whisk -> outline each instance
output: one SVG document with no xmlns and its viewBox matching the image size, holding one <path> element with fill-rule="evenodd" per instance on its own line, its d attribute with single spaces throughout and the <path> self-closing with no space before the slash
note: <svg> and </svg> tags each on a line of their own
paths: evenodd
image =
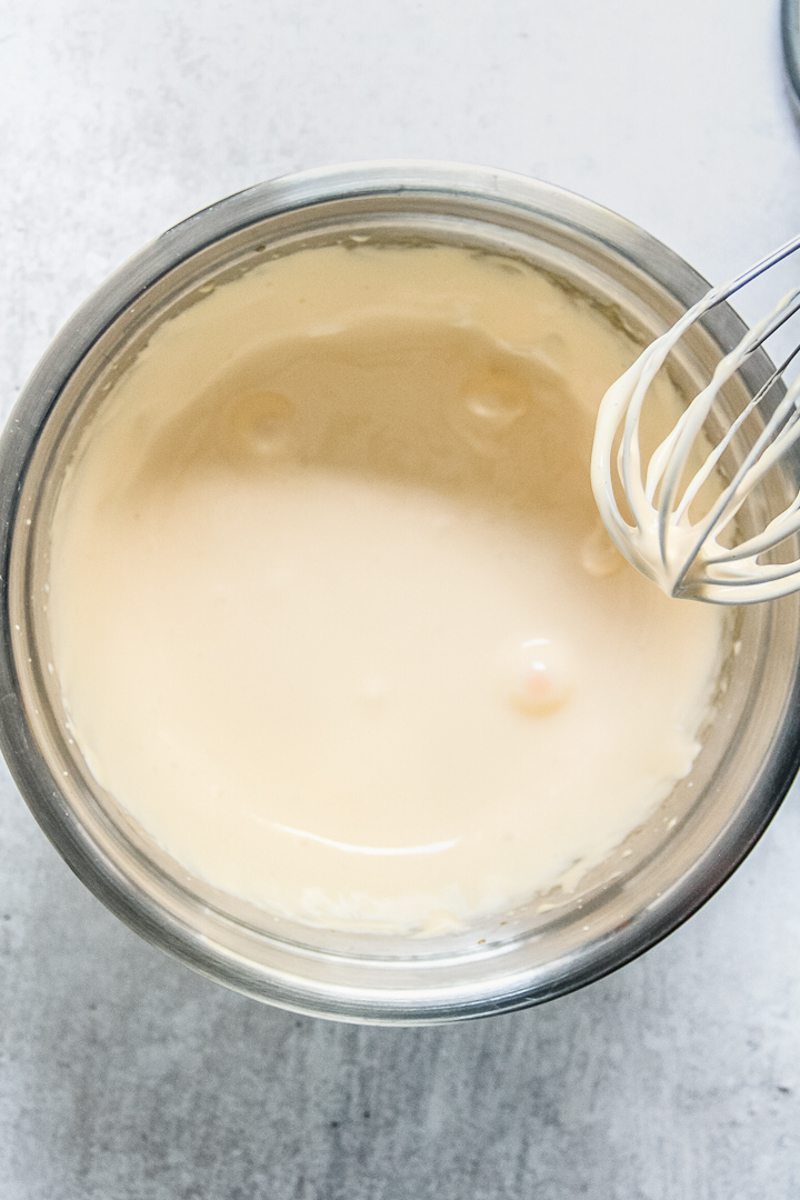
<svg viewBox="0 0 800 1200">
<path fill-rule="evenodd" d="M 785 387 L 784 372 L 800 351 L 800 344 L 789 352 L 714 444 L 707 440 L 706 422 L 722 390 L 752 354 L 800 309 L 800 286 L 794 289 L 719 362 L 708 385 L 698 393 L 648 460 L 643 462 L 640 441 L 640 421 L 646 398 L 657 373 L 687 329 L 707 312 L 800 249 L 800 234 L 731 281 L 712 290 L 682 316 L 669 331 L 655 340 L 605 394 L 598 415 L 591 463 L 592 485 L 599 511 L 611 538 L 629 561 L 672 596 L 728 604 L 742 604 L 777 598 L 800 588 L 800 557 L 788 562 L 769 561 L 772 552 L 800 531 L 800 492 L 756 534 L 738 540 L 736 517 L 767 473 L 800 441 L 800 377 Z M 720 476 L 720 461 L 747 420 L 761 405 L 767 415 L 755 440 L 726 480 Z M 703 506 L 701 490 L 714 475 L 721 480 L 712 500 Z M 684 483 L 690 461 L 700 447 L 701 463 Z M 618 495 L 628 511 L 624 516 Z"/>
</svg>

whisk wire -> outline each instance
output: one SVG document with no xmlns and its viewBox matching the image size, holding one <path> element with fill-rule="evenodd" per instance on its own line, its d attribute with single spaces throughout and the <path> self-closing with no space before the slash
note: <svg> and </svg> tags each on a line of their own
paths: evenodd
<svg viewBox="0 0 800 1200">
<path fill-rule="evenodd" d="M 731 512 L 728 517 L 723 518 L 723 513 L 728 513 L 728 506 L 754 462 L 776 432 L 786 416 L 786 405 L 782 403 L 776 409 L 758 438 L 719 497 L 709 516 L 713 524 L 718 524 L 720 530 L 725 526 L 721 523 L 736 514 Z M 774 371 L 766 382 L 745 408 L 718 444 L 709 454 L 687 489 L 677 513 L 679 517 L 684 515 L 700 487 L 706 480 L 746 419 L 767 396 L 780 377 L 778 372 Z M 698 486 L 694 488 L 695 480 Z"/>
<path fill-rule="evenodd" d="M 800 414 L 796 407 L 797 392 L 793 389 L 779 404 L 757 441 L 736 473 L 729 489 L 733 494 L 717 522 L 717 530 L 720 534 L 737 515 L 743 503 L 774 464 L 790 450 L 800 435 L 800 429 L 797 428 Z"/>
<path fill-rule="evenodd" d="M 718 547 L 718 539 L 738 513 L 757 485 L 778 459 L 787 453 L 800 437 L 800 413 L 795 406 L 796 394 L 793 388 L 778 405 L 761 434 L 708 514 L 696 528 L 696 537 L 676 577 L 675 586 L 679 588 L 704 545 Z M 755 561 L 758 555 L 776 547 L 797 531 L 787 518 L 800 506 L 799 496 L 769 523 L 757 540 L 763 543 L 759 549 L 746 549 L 747 543 L 705 556 L 707 564 L 730 564 L 751 559 L 750 568 L 762 581 L 767 578 L 766 568 Z"/>
<path fill-rule="evenodd" d="M 691 596 L 720 603 L 751 603 L 800 589 L 800 559 L 781 565 L 758 560 L 800 532 L 800 492 L 762 530 L 736 543 L 735 530 L 728 546 L 720 542 L 764 477 L 800 443 L 800 378 L 783 392 L 786 371 L 800 353 L 800 342 L 784 357 L 719 437 L 707 444 L 707 428 L 719 398 L 746 361 L 800 312 L 800 287 L 795 287 L 720 360 L 711 377 L 644 463 L 642 459 L 639 424 L 656 377 L 687 330 L 712 309 L 800 249 L 800 233 L 729 282 L 711 290 L 656 340 L 608 392 L 599 412 L 592 461 L 592 481 L 600 511 L 615 542 L 631 561 L 673 595 Z M 752 444 L 704 514 L 696 519 L 692 511 L 700 505 L 702 490 L 725 465 L 723 459 L 750 418 L 767 403 L 770 410 Z M 612 472 L 612 462 L 630 517 L 622 515 Z M 702 459 L 687 477 L 687 466 L 702 445 Z M 782 391 L 774 407 L 772 402 L 778 388 Z"/>
</svg>

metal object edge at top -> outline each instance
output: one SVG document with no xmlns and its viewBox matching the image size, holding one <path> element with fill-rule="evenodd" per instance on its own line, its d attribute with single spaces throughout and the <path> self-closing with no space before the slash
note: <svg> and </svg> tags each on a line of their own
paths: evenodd
<svg viewBox="0 0 800 1200">
<path fill-rule="evenodd" d="M 781 37 L 786 74 L 797 119 L 800 120 L 800 0 L 781 0 Z"/>
</svg>

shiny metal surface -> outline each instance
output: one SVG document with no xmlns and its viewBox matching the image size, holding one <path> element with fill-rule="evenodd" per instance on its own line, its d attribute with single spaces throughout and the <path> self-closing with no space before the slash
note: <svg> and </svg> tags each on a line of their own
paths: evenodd
<svg viewBox="0 0 800 1200">
<path fill-rule="evenodd" d="M 800 2 L 796 0 L 781 0 L 781 34 L 785 69 L 795 108 L 795 114 L 800 120 Z"/>
<path fill-rule="evenodd" d="M 637 228 L 587 200 L 526 178 L 477 168 L 415 163 L 383 163 L 311 172 L 258 186 L 213 206 L 171 230 L 114 276 L 66 326 L 36 371 L 12 415 L 0 451 L 0 499 L 3 633 L 0 660 L 3 748 L 15 777 L 41 825 L 85 883 L 138 932 L 229 987 L 288 1008 L 349 1020 L 410 1023 L 459 1019 L 542 1002 L 604 975 L 662 938 L 714 891 L 752 846 L 794 778 L 800 752 L 798 692 L 799 609 L 795 598 L 740 614 L 735 632 L 742 651 L 729 661 L 719 713 L 691 776 L 602 876 L 587 880 L 578 896 L 558 898 L 547 913 L 531 908 L 461 936 L 430 941 L 337 936 L 291 927 L 224 898 L 178 869 L 102 795 L 64 735 L 60 700 L 46 673 L 46 628 L 40 607 L 46 563 L 48 520 L 60 477 L 82 425 L 102 401 L 102 389 L 158 320 L 202 283 L 271 253 L 318 238 L 358 236 L 449 239 L 528 258 L 591 296 L 642 339 L 704 293 L 707 285 L 682 260 Z M 740 338 L 743 326 L 729 309 L 723 307 L 687 349 L 682 367 L 687 377 Z M 771 367 L 764 355 L 751 360 L 744 382 L 749 391 L 758 388 Z"/>
</svg>

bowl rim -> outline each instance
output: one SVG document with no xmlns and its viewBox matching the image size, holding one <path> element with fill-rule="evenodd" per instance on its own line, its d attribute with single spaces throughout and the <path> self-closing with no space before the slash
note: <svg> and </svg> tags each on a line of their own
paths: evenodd
<svg viewBox="0 0 800 1200">
<path fill-rule="evenodd" d="M 425 192 L 488 199 L 579 222 L 579 226 L 636 263 L 646 249 L 649 275 L 686 306 L 706 292 L 709 284 L 675 252 L 620 215 L 580 195 L 524 175 L 475 165 L 421 160 L 375 160 L 317 168 L 257 184 L 214 203 L 167 230 L 111 275 L 68 320 L 46 351 L 18 399 L 0 441 L 0 747 L 20 791 L 43 830 L 76 875 L 112 911 L 139 934 L 202 973 L 239 992 L 297 1012 L 362 1023 L 391 1024 L 437 1023 L 528 1007 L 585 986 L 637 958 L 688 919 L 717 891 L 752 849 L 778 809 L 800 767 L 800 675 L 793 680 L 791 700 L 796 737 L 783 737 L 764 774 L 767 799 L 757 806 L 743 806 L 708 853 L 702 854 L 674 886 L 630 924 L 575 957 L 568 971 L 555 970 L 548 986 L 532 992 L 521 979 L 502 994 L 494 993 L 482 982 L 455 1003 L 433 990 L 421 999 L 342 995 L 332 1001 L 326 990 L 303 981 L 275 981 L 269 993 L 250 979 L 232 952 L 222 953 L 144 900 L 133 880 L 98 861 L 93 842 L 63 797 L 29 728 L 19 688 L 12 643 L 9 576 L 18 501 L 38 436 L 66 383 L 95 343 L 136 299 L 184 260 L 215 242 L 268 217 L 334 199 Z M 728 305 L 717 316 L 737 336 L 745 325 Z"/>
</svg>

